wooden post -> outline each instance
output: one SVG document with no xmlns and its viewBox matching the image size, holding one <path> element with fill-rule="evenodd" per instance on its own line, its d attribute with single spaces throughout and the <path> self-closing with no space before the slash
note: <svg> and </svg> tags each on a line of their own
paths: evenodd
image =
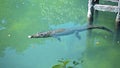
<svg viewBox="0 0 120 68">
<path fill-rule="evenodd" d="M 120 41 L 120 0 L 119 0 L 118 5 L 118 12 L 116 18 L 115 22 L 116 20 L 116 37 L 117 41 Z"/>
<path fill-rule="evenodd" d="M 99 3 L 99 0 L 88 0 L 88 15 L 87 13 L 88 21 L 88 26 L 89 26 L 93 25 L 94 17 L 93 18 L 94 14 L 94 5 Z M 91 34 L 91 30 L 89 30 L 88 36 L 89 36 L 93 35 Z M 96 9 L 96 13 L 97 15 L 97 11 Z"/>
<path fill-rule="evenodd" d="M 99 0 L 88 0 L 88 14 L 87 14 L 89 25 L 92 25 L 93 24 L 94 16 L 93 18 L 94 14 L 94 6 L 95 4 L 99 4 Z M 95 11 L 96 15 L 98 12 L 99 11 L 95 10 L 96 12 Z"/>
<path fill-rule="evenodd" d="M 89 25 L 92 25 L 93 23 L 93 19 L 94 9 L 93 5 L 94 7 L 94 0 L 88 0 L 88 14 L 87 14 Z"/>
</svg>

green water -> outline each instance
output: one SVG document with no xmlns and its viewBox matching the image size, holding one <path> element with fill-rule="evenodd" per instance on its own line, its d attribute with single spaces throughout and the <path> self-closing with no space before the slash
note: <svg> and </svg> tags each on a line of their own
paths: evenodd
<svg viewBox="0 0 120 68">
<path fill-rule="evenodd" d="M 119 60 L 120 55 L 119 50 L 120 52 L 120 46 L 119 41 L 115 43 L 113 35 L 105 31 L 101 30 L 93 30 L 91 36 L 88 36 L 88 31 L 80 32 L 81 38 L 81 40 L 78 40 L 74 35 L 65 36 L 61 37 L 62 41 L 60 42 L 56 39 L 55 38 L 35 39 L 29 39 L 28 36 L 37 32 L 44 31 L 61 28 L 73 28 L 82 26 L 87 23 L 87 0 L 35 0 L 0 0 L 0 52 L 0 68 L 53 68 L 51 67 L 60 62 L 56 61 L 62 58 L 65 59 L 69 59 L 70 61 L 67 66 L 71 66 L 72 65 L 72 61 L 77 60 L 79 63 L 76 68 L 119 68 L 120 58 Z M 97 19 L 94 23 L 96 25 L 104 25 L 104 26 L 109 28 L 114 31 L 115 25 L 114 18 L 115 20 L 115 15 L 114 13 L 106 12 L 99 12 L 99 15 Z M 107 2 L 100 2 L 104 4 Z M 80 63 L 80 61 L 82 60 L 84 62 Z"/>
</svg>

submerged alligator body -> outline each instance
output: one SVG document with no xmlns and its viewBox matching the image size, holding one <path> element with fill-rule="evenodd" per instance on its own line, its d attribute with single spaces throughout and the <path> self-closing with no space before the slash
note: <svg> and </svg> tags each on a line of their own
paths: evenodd
<svg viewBox="0 0 120 68">
<path fill-rule="evenodd" d="M 105 27 L 101 26 L 87 26 L 89 27 L 82 28 L 68 29 L 61 29 L 53 30 L 45 32 L 41 32 L 28 36 L 28 38 L 45 38 L 52 37 L 57 38 L 60 42 L 61 40 L 59 36 L 63 36 L 72 34 L 76 34 L 75 35 L 79 40 L 80 38 L 79 32 L 87 30 L 96 29 L 100 29 L 105 30 L 109 32 L 113 33 L 111 30 Z"/>
</svg>

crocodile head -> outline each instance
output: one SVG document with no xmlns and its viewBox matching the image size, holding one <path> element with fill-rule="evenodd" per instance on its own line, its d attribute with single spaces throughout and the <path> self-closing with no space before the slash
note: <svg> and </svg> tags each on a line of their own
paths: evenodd
<svg viewBox="0 0 120 68">
<path fill-rule="evenodd" d="M 29 35 L 28 38 L 43 38 L 50 37 L 49 33 L 47 32 L 41 32 L 31 35 Z"/>
</svg>

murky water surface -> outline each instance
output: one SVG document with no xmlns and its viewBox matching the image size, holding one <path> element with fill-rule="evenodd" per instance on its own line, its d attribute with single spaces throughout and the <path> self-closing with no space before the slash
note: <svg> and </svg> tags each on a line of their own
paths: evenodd
<svg viewBox="0 0 120 68">
<path fill-rule="evenodd" d="M 95 68 L 93 67 L 100 68 L 118 68 L 120 67 L 119 62 L 120 64 L 120 52 L 119 54 L 120 48 L 119 40 L 115 43 L 113 35 L 103 30 L 97 30 L 97 29 L 92 31 L 91 36 L 88 35 L 88 31 L 84 31 L 79 33 L 81 37 L 81 39 L 76 38 L 75 34 L 73 34 L 65 36 L 61 36 L 61 41 L 60 41 L 55 38 L 33 39 L 29 39 L 28 36 L 35 33 L 40 32 L 62 28 L 67 28 L 72 29 L 78 27 L 83 27 L 86 25 L 87 21 L 87 0 L 36 0 L 0 0 L 0 8 L 1 6 L 0 13 L 0 68 L 51 68 L 55 65 L 61 63 L 57 60 L 69 60 L 69 63 L 66 62 L 66 66 L 68 67 L 72 66 L 78 68 Z M 114 31 L 115 25 L 114 18 L 115 20 L 115 15 L 114 13 L 104 12 L 99 12 L 98 18 L 95 18 L 94 24 L 104 26 Z M 105 4 L 112 4 L 102 1 L 100 1 L 100 3 Z M 64 68 L 62 67 L 57 67 L 56 65 L 56 68 Z"/>
</svg>

